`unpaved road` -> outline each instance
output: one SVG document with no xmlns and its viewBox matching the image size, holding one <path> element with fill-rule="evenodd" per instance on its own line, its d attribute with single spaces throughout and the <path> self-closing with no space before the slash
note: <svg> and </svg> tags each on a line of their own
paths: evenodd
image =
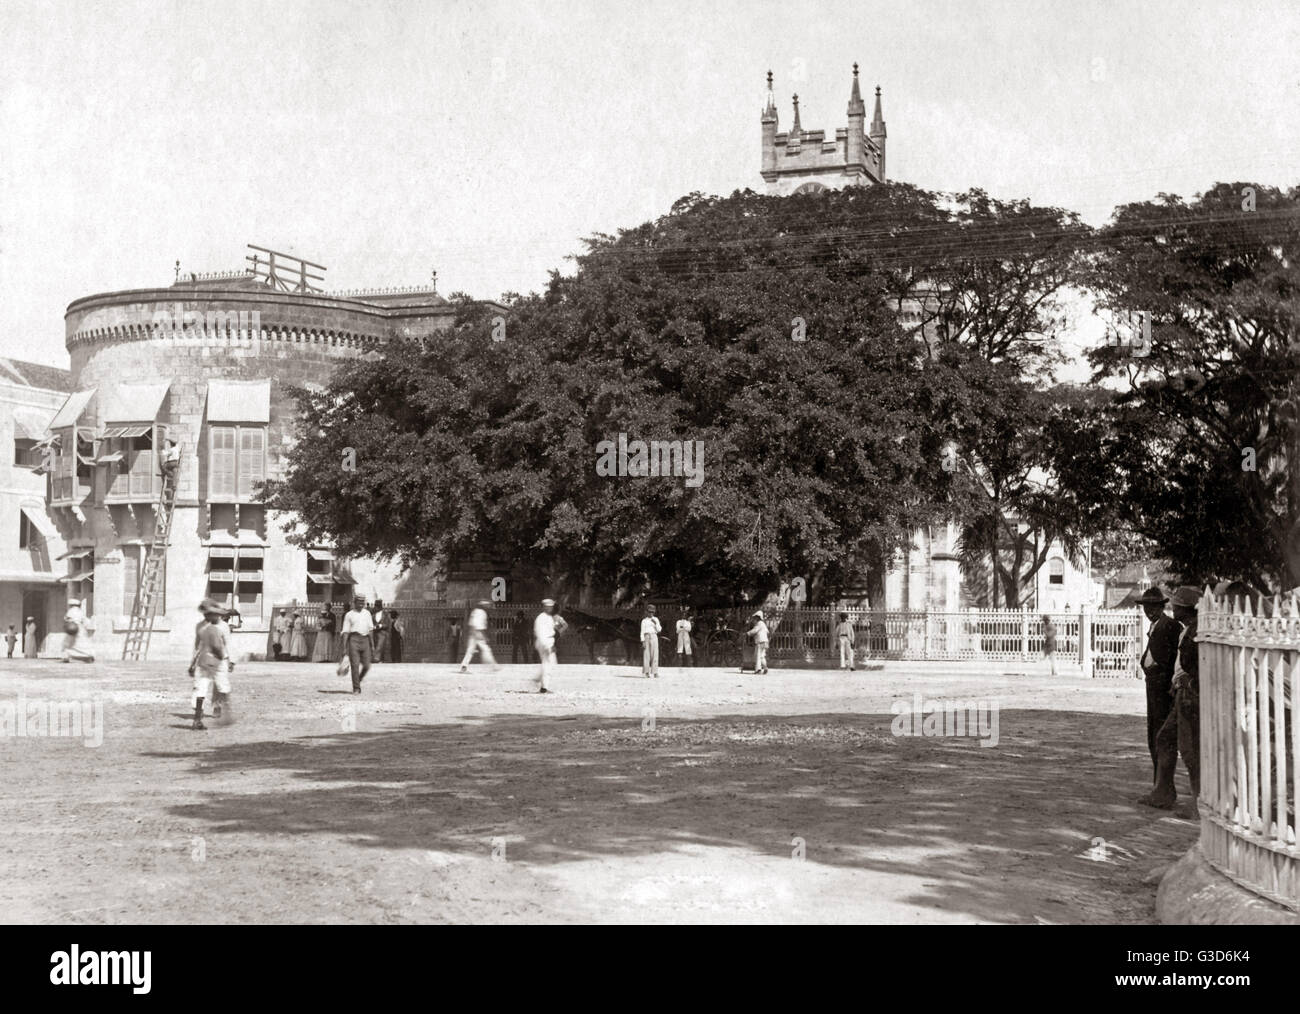
<svg viewBox="0 0 1300 1014">
<path fill-rule="evenodd" d="M 235 672 L 237 721 L 197 733 L 188 729 L 188 682 L 177 663 L 73 665 L 15 659 L 0 671 L 0 704 L 65 701 L 102 702 L 103 744 L 50 736 L 0 737 L 0 918 L 8 922 L 163 923 L 657 922 L 1144 923 L 1153 921 L 1155 885 L 1149 874 L 1177 858 L 1196 839 L 1195 823 L 1132 805 L 1149 780 L 1140 682 L 959 673 L 774 671 L 770 677 L 667 668 L 659 681 L 642 680 L 633 669 L 565 666 L 551 696 L 532 693 L 524 666 L 459 675 L 451 665 L 377 665 L 357 698 L 329 665 L 252 663 Z M 895 737 L 890 704 L 922 696 L 998 702 L 998 744 L 985 748 L 969 737 Z"/>
</svg>

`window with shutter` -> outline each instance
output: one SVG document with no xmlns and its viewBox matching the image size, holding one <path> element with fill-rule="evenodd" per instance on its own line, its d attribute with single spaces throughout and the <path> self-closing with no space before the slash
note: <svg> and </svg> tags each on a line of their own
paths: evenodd
<svg viewBox="0 0 1300 1014">
<path fill-rule="evenodd" d="M 136 547 L 123 547 L 123 584 L 124 596 L 123 615 L 131 616 L 134 610 L 139 581 L 139 557 L 136 551 Z"/>
<path fill-rule="evenodd" d="M 251 497 L 255 495 L 257 487 L 265 478 L 265 430 L 259 427 L 241 427 L 239 431 L 238 475 L 238 496 L 243 497 Z"/>
<path fill-rule="evenodd" d="M 133 446 L 129 452 L 130 458 L 130 469 L 129 486 L 131 496 L 152 499 L 154 491 L 154 455 L 151 437 L 146 436 L 133 438 L 127 442 Z"/>
<path fill-rule="evenodd" d="M 210 436 L 211 451 L 209 457 L 209 497 L 233 498 L 236 490 L 236 426 L 212 426 Z"/>
</svg>

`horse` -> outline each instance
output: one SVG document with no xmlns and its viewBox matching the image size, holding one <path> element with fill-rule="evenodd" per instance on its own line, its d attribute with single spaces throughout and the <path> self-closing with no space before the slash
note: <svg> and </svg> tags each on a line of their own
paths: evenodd
<svg viewBox="0 0 1300 1014">
<path fill-rule="evenodd" d="M 596 664 L 596 644 L 609 645 L 619 641 L 623 644 L 626 663 L 634 664 L 638 661 L 640 621 L 630 616 L 607 618 L 579 611 L 566 611 L 564 615 L 572 631 L 584 637 L 588 644 L 591 664 Z"/>
</svg>

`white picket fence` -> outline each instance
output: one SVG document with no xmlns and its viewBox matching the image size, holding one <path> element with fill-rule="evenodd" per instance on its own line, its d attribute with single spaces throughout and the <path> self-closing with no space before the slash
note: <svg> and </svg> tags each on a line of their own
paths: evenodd
<svg viewBox="0 0 1300 1014">
<path fill-rule="evenodd" d="M 1282 905 L 1300 911 L 1300 830 L 1297 826 L 1297 802 L 1300 798 L 1300 719 L 1295 706 L 1296 671 L 1300 664 L 1300 594 L 1261 600 L 1257 610 L 1246 600 L 1217 599 L 1207 590 L 1198 607 L 1200 722 L 1200 848 L 1207 861 L 1234 881 Z"/>
<path fill-rule="evenodd" d="M 1042 614 L 1026 610 L 969 609 L 962 611 L 881 611 L 847 609 L 857 631 L 859 649 L 869 658 L 895 658 L 907 660 L 1029 662 L 1043 658 L 1044 643 Z M 1048 613 L 1057 629 L 1056 652 L 1059 663 L 1077 663 L 1086 677 L 1140 677 L 1138 665 L 1145 633 L 1144 617 L 1139 609 Z M 795 631 L 777 629 L 773 644 L 796 639 Z M 787 610 L 780 626 L 799 621 L 799 610 Z M 837 617 L 827 627 L 827 650 L 831 650 L 830 640 Z"/>
</svg>

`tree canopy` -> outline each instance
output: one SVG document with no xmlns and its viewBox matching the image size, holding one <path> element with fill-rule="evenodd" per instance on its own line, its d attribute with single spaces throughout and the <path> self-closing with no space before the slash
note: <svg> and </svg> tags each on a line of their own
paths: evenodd
<svg viewBox="0 0 1300 1014">
<path fill-rule="evenodd" d="M 1300 479 L 1296 384 L 1300 361 L 1300 190 L 1284 192 L 1257 184 L 1220 184 L 1191 202 L 1171 195 L 1118 208 L 1110 225 L 1101 232 L 1087 281 L 1102 307 L 1132 322 L 1132 332 L 1092 354 L 1096 383 L 1108 396 L 1096 409 L 1074 414 L 1079 439 L 1073 452 L 1057 462 L 1064 480 L 1083 500 L 1094 523 L 1122 525 L 1150 540 L 1185 582 L 1241 578 L 1259 587 L 1300 585 Z"/>
</svg>

